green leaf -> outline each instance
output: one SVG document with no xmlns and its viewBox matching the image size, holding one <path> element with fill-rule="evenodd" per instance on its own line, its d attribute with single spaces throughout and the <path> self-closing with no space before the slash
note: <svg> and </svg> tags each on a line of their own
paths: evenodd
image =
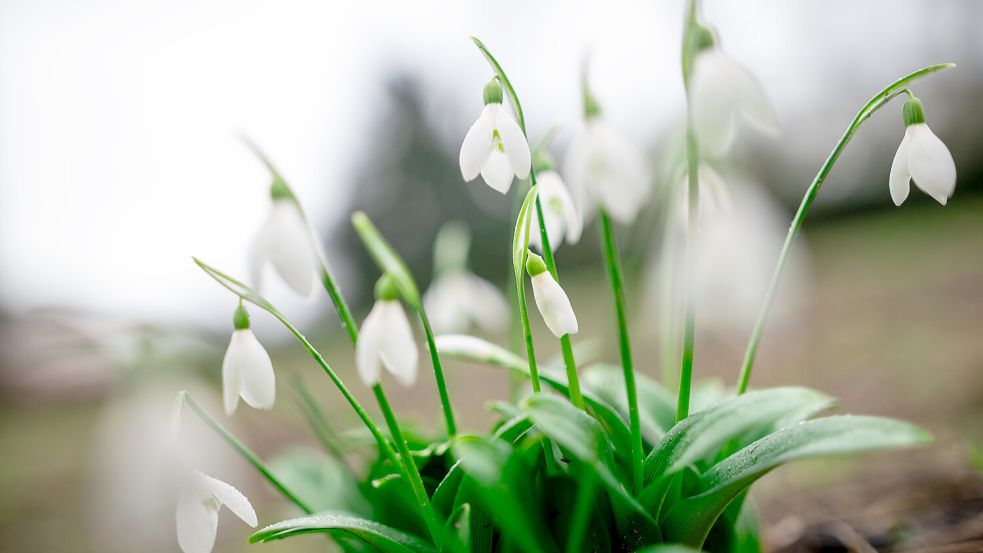
<svg viewBox="0 0 983 553">
<path fill-rule="evenodd" d="M 422 305 L 419 291 L 415 282 L 405 263 L 390 244 L 382 235 L 364 212 L 359 211 L 352 214 L 352 224 L 363 243 L 380 270 L 380 271 L 393 277 L 405 301 L 416 310 L 422 309 Z"/>
<path fill-rule="evenodd" d="M 523 401 L 523 408 L 529 413 L 529 417 L 541 432 L 555 441 L 578 460 L 593 468 L 609 492 L 649 523 L 656 523 L 649 514 L 627 491 L 615 474 L 611 452 L 611 446 L 596 420 L 564 399 L 543 394 L 535 394 Z"/>
<path fill-rule="evenodd" d="M 301 534 L 320 533 L 335 535 L 353 535 L 368 544 L 386 553 L 435 553 L 436 549 L 428 543 L 417 537 L 373 521 L 342 513 L 322 513 L 303 517 L 286 520 L 266 527 L 253 534 L 249 539 L 249 543 L 267 542 Z"/>
<path fill-rule="evenodd" d="M 518 283 L 523 281 L 523 276 L 525 269 L 525 264 L 528 253 L 529 233 L 532 212 L 530 208 L 537 193 L 537 186 L 531 186 L 520 208 L 515 227 L 513 237 L 513 265 L 515 280 Z"/>
<path fill-rule="evenodd" d="M 474 336 L 461 334 L 443 334 L 436 336 L 435 341 L 438 352 L 445 356 L 462 360 L 486 364 L 510 369 L 529 374 L 527 361 L 510 351 L 489 341 Z"/>
<path fill-rule="evenodd" d="M 701 553 L 701 550 L 677 544 L 660 544 L 658 545 L 650 546 L 637 550 L 636 553 Z"/>
<path fill-rule="evenodd" d="M 493 517 L 497 525 L 523 550 L 536 551 L 555 550 L 555 547 L 544 547 L 546 533 L 541 526 L 541 517 L 530 509 L 535 500 L 529 495 L 532 488 L 531 472 L 508 444 L 500 440 L 472 435 L 460 435 L 453 440 L 452 453 L 460 460 L 462 468 L 470 477 L 471 486 L 462 485 L 462 490 L 472 489 Z M 480 533 L 483 529 L 472 526 L 472 533 Z"/>
<path fill-rule="evenodd" d="M 456 508 L 447 521 L 447 526 L 446 531 L 457 535 L 462 544 L 466 544 L 470 543 L 470 533 L 471 507 L 469 503 L 464 503 Z"/>
<path fill-rule="evenodd" d="M 359 490 L 351 473 L 341 461 L 309 448 L 292 448 L 278 455 L 270 463 L 271 469 L 289 489 L 296 490 L 296 494 L 315 511 L 343 511 L 351 513 L 366 514 L 371 513 L 371 508 Z"/>
<path fill-rule="evenodd" d="M 692 463 L 712 456 L 720 448 L 731 441 L 763 427 L 770 429 L 783 426 L 790 421 L 800 420 L 830 406 L 833 402 L 830 397 L 815 391 L 798 387 L 788 387 L 757 391 L 730 398 L 714 406 L 694 414 L 675 425 L 645 460 L 644 466 L 645 482 L 649 483 L 672 474 Z"/>
<path fill-rule="evenodd" d="M 830 417 L 794 424 L 762 438 L 713 466 L 699 478 L 698 489 L 703 491 L 680 502 L 666 514 L 663 527 L 668 539 L 695 546 L 701 546 L 713 524 L 730 502 L 759 478 L 776 467 L 794 460 L 918 445 L 930 441 L 929 434 L 916 426 L 900 421 L 877 417 L 847 415 Z"/>
<path fill-rule="evenodd" d="M 636 386 L 639 402 L 640 419 L 643 435 L 652 443 L 659 439 L 675 424 L 676 409 L 674 396 L 660 384 L 642 374 L 636 374 Z M 604 364 L 595 364 L 585 370 L 582 376 L 582 382 L 585 389 L 589 389 L 599 399 L 612 406 L 624 417 L 628 417 L 628 406 L 623 372 L 621 367 Z"/>
</svg>

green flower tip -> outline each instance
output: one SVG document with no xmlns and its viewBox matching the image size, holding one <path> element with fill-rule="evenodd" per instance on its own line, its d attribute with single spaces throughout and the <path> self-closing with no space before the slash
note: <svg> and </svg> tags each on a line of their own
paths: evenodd
<svg viewBox="0 0 983 553">
<path fill-rule="evenodd" d="M 542 149 L 538 149 L 534 154 L 532 164 L 536 173 L 540 173 L 553 170 L 555 166 L 554 159 L 549 153 Z"/>
<path fill-rule="evenodd" d="M 924 109 L 921 101 L 917 97 L 911 96 L 905 103 L 903 107 L 903 119 L 906 126 L 917 124 L 925 123 L 925 118 Z"/>
<path fill-rule="evenodd" d="M 717 40 L 715 34 L 709 27 L 697 24 L 693 31 L 693 44 L 695 53 L 713 47 L 717 44 Z"/>
<path fill-rule="evenodd" d="M 484 103 L 486 105 L 494 103 L 501 104 L 503 101 L 503 88 L 497 77 L 494 78 L 485 85 L 483 93 Z"/>
<path fill-rule="evenodd" d="M 275 201 L 281 199 L 288 199 L 293 200 L 294 198 L 293 194 L 289 187 L 286 183 L 279 175 L 275 175 L 272 183 L 270 189 L 271 198 Z"/>
<path fill-rule="evenodd" d="M 585 85 L 583 94 L 584 110 L 585 118 L 590 119 L 598 116 L 601 112 L 600 104 L 590 91 Z"/>
<path fill-rule="evenodd" d="M 528 252 L 526 263 L 526 271 L 530 277 L 534 277 L 545 272 L 547 267 L 542 257 L 532 252 Z"/>
<path fill-rule="evenodd" d="M 375 288 L 375 296 L 376 300 L 387 301 L 398 300 L 400 296 L 399 289 L 394 278 L 390 274 L 385 274 L 378 279 Z"/>
<path fill-rule="evenodd" d="M 250 322 L 249 315 L 243 303 L 240 302 L 234 313 L 233 322 L 235 330 L 244 330 L 250 328 Z"/>
</svg>

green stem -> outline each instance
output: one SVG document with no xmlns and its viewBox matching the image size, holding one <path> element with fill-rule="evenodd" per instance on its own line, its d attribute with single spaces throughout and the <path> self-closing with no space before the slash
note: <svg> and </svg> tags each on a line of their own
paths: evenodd
<svg viewBox="0 0 983 553">
<path fill-rule="evenodd" d="M 306 514 L 311 514 L 315 511 L 293 493 L 277 478 L 273 474 L 263 461 L 208 414 L 205 410 L 201 408 L 187 392 L 182 392 L 183 396 L 181 401 L 189 406 L 198 416 L 204 422 L 217 433 L 250 464 L 277 490 Z"/>
<path fill-rule="evenodd" d="M 689 77 L 693 59 L 695 55 L 693 38 L 697 23 L 696 18 L 697 4 L 696 0 L 688 0 L 684 27 L 682 64 L 684 86 L 687 97 L 686 137 L 688 189 L 688 202 L 686 249 L 686 263 L 684 321 L 677 405 L 677 422 L 686 418 L 689 413 L 689 407 L 693 366 L 695 333 L 695 292 L 692 284 L 695 279 L 696 268 L 699 201 L 699 154 L 698 145 L 693 126 L 692 104 L 689 100 Z"/>
<path fill-rule="evenodd" d="M 806 191 L 792 222 L 781 250 L 770 284 L 747 346 L 738 382 L 737 393 L 742 394 L 747 390 L 751 373 L 759 345 L 771 306 L 794 240 L 802 226 L 807 213 L 825 180 L 844 149 L 863 123 L 882 107 L 899 94 L 909 93 L 907 88 L 917 81 L 931 74 L 953 66 L 950 62 L 922 68 L 903 77 L 876 94 L 860 109 L 823 164 Z"/>
<path fill-rule="evenodd" d="M 444 530 L 438 519 L 425 489 L 423 481 L 404 436 L 381 384 L 375 384 L 372 389 L 397 448 L 399 453 L 403 475 L 407 481 L 422 513 L 429 531 L 435 543 L 441 544 L 444 540 Z"/>
<path fill-rule="evenodd" d="M 540 393 L 541 389 L 541 385 L 533 340 L 529 321 L 524 282 L 524 277 L 520 275 L 516 275 L 516 292 L 519 311 L 519 318 L 522 330 L 530 373 L 530 380 L 534 393 Z"/>
<path fill-rule="evenodd" d="M 442 368 L 437 349 L 433 332 L 427 316 L 423 308 L 418 308 L 418 313 L 424 328 L 436 381 L 445 419 L 448 437 L 452 439 L 456 434 L 456 424 Z"/>
<path fill-rule="evenodd" d="M 619 347 L 624 376 L 628 406 L 631 441 L 632 470 L 634 494 L 640 493 L 642 486 L 642 460 L 643 456 L 639 409 L 625 307 L 623 278 L 612 225 L 609 217 L 604 210 L 600 209 L 599 214 L 605 261 L 613 296 L 618 329 Z"/>
<path fill-rule="evenodd" d="M 342 326 L 346 331 L 353 345 L 357 342 L 358 331 L 358 327 L 346 302 L 340 292 L 326 263 L 320 259 L 321 269 L 321 281 L 331 300 L 335 307 L 338 316 Z"/>
</svg>

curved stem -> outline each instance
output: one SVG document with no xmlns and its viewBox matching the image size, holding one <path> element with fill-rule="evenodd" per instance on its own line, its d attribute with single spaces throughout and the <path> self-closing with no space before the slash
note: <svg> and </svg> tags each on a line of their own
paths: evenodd
<svg viewBox="0 0 983 553">
<path fill-rule="evenodd" d="M 424 328 L 436 381 L 439 395 L 447 428 L 448 438 L 454 438 L 456 434 L 456 424 L 441 364 L 436 346 L 433 332 L 427 316 L 423 308 L 418 308 L 418 313 Z"/>
<path fill-rule="evenodd" d="M 217 433 L 250 464 L 277 490 L 286 498 L 293 503 L 306 514 L 311 514 L 315 511 L 293 493 L 277 478 L 273 474 L 263 461 L 208 414 L 205 410 L 201 408 L 187 392 L 181 392 L 182 396 L 180 401 L 189 406 L 203 422 Z"/>
<path fill-rule="evenodd" d="M 321 280 L 322 284 L 333 304 L 342 326 L 346 331 L 353 345 L 357 342 L 358 332 L 358 327 L 346 302 L 340 292 L 340 290 L 336 284 L 328 266 L 323 260 L 319 260 L 321 267 Z"/>
<path fill-rule="evenodd" d="M 640 493 L 642 486 L 642 460 L 643 456 L 639 409 L 627 323 L 623 278 L 612 226 L 609 216 L 602 208 L 599 215 L 604 250 L 605 264 L 607 268 L 614 301 L 618 332 L 619 346 L 627 396 L 631 442 L 632 470 L 634 493 Z"/>
<path fill-rule="evenodd" d="M 905 93 L 910 85 L 931 74 L 955 66 L 950 63 L 942 63 L 922 68 L 899 79 L 875 95 L 860 109 L 831 152 L 808 187 L 792 221 L 776 265 L 770 284 L 747 346 L 738 382 L 737 393 L 742 394 L 747 390 L 751 373 L 759 345 L 771 306 L 794 240 L 800 230 L 809 209 L 831 170 L 846 146 L 865 121 L 897 95 Z"/>
</svg>

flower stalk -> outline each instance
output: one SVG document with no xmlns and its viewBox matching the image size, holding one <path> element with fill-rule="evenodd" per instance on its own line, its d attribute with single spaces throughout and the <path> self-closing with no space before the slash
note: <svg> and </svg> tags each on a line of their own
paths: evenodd
<svg viewBox="0 0 983 553">
<path fill-rule="evenodd" d="M 807 189 L 795 214 L 784 242 L 767 292 L 747 345 L 737 385 L 737 395 L 747 392 L 751 373 L 767 318 L 792 245 L 816 196 L 839 157 L 851 139 L 867 119 L 898 95 L 906 93 L 907 87 L 930 75 L 956 65 L 951 63 L 942 63 L 923 68 L 903 77 L 876 94 L 861 108 L 836 144 Z"/>
</svg>

